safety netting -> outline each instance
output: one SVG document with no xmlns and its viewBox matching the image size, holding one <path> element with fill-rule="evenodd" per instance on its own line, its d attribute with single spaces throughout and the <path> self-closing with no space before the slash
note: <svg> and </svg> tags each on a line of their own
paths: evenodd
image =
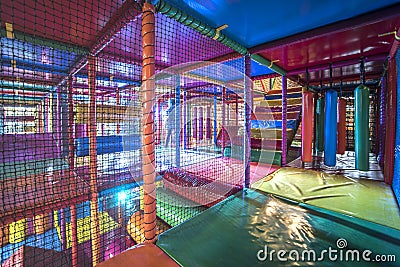
<svg viewBox="0 0 400 267">
<path fill-rule="evenodd" d="M 246 59 L 228 47 L 160 13 L 155 14 L 154 64 L 155 72 L 152 105 L 149 113 L 144 112 L 147 100 L 142 83 L 144 72 L 143 47 L 147 45 L 142 36 L 146 31 L 145 15 L 140 1 L 69 1 L 65 2 L 20 0 L 1 2 L 1 18 L 0 147 L 1 151 L 0 216 L 1 231 L 0 253 L 2 266 L 15 266 L 19 264 L 41 266 L 91 266 L 112 257 L 133 245 L 146 241 L 146 198 L 147 194 L 143 171 L 149 146 L 154 148 L 150 161 L 155 172 L 153 184 L 156 189 L 155 230 L 158 234 L 195 216 L 232 194 L 243 188 L 245 173 L 244 155 L 246 138 L 244 88 L 251 83 L 245 72 Z M 153 132 L 149 134 L 147 128 L 150 121 Z M 154 136 L 149 144 L 147 136 Z M 236 150 L 229 149 L 235 144 Z"/>
</svg>

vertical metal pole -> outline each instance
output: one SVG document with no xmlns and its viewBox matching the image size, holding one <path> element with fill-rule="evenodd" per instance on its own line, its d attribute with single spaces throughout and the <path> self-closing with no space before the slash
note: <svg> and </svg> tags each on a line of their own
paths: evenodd
<svg viewBox="0 0 400 267">
<path fill-rule="evenodd" d="M 226 89 L 224 86 L 222 89 L 222 105 L 221 109 L 222 115 L 222 121 L 221 134 L 222 132 L 221 139 L 221 147 L 222 155 L 224 155 L 225 143 L 225 135 L 224 133 L 226 129 L 225 128 L 226 124 L 225 113 L 225 105 L 226 93 Z"/>
<path fill-rule="evenodd" d="M 238 120 L 239 116 L 238 109 L 238 98 L 239 98 L 238 94 L 234 95 L 236 96 L 235 103 L 235 112 L 236 116 L 235 121 L 235 126 L 238 126 Z"/>
<path fill-rule="evenodd" d="M 157 106 L 158 126 L 156 130 L 157 132 L 157 137 L 158 141 L 157 144 L 162 144 L 161 136 L 162 130 L 162 106 L 161 104 L 162 100 L 160 97 L 157 102 Z"/>
<path fill-rule="evenodd" d="M 379 126 L 380 132 L 379 136 L 380 140 L 379 145 L 379 150 L 378 157 L 379 165 L 383 168 L 384 161 L 385 147 L 385 142 L 386 130 L 385 126 L 386 120 L 386 75 L 381 78 L 380 100 L 380 108 L 379 106 L 380 112 L 379 120 L 380 128 Z"/>
<path fill-rule="evenodd" d="M 104 115 L 105 117 L 104 111 L 102 111 L 104 112 L 100 111 L 101 117 L 100 116 L 101 120 L 101 135 L 104 136 L 105 129 L 104 120 Z M 101 96 L 101 107 L 103 107 L 104 103 L 104 96 Z"/>
<path fill-rule="evenodd" d="M 186 89 L 183 93 L 183 143 L 184 141 L 183 148 L 186 149 L 187 149 L 187 114 L 187 92 Z"/>
<path fill-rule="evenodd" d="M 57 149 L 61 156 L 62 154 L 62 137 L 61 135 L 62 131 L 61 124 L 62 118 L 61 114 L 62 114 L 61 110 L 62 92 L 61 93 L 62 88 L 58 87 L 60 88 L 57 88 L 57 94 L 52 94 L 52 98 L 54 98 L 54 95 L 56 95 L 55 100 L 56 98 L 56 105 L 53 105 L 52 109 L 54 110 L 53 112 L 53 116 L 55 116 L 51 119 L 54 121 L 53 125 L 53 129 L 51 129 L 51 132 L 55 132 L 56 136 L 56 142 L 58 146 Z"/>
<path fill-rule="evenodd" d="M 251 59 L 248 54 L 245 58 L 245 75 L 244 80 L 244 104 L 245 112 L 244 125 L 245 125 L 244 144 L 244 187 L 249 189 L 250 183 L 250 169 L 251 147 L 251 118 L 253 102 L 252 93 L 252 81 L 250 80 L 251 74 Z"/>
<path fill-rule="evenodd" d="M 191 146 L 192 126 L 193 122 L 192 121 L 192 115 L 191 110 L 192 105 L 190 101 L 188 102 L 187 103 L 187 138 L 187 147 L 190 148 Z M 186 92 L 187 96 L 186 95 L 186 100 L 190 99 L 190 92 Z"/>
<path fill-rule="evenodd" d="M 217 127 L 218 129 L 217 120 L 217 89 L 218 88 L 214 87 L 214 105 L 214 112 L 213 116 L 214 118 L 213 125 L 214 130 L 213 134 L 214 140 L 214 145 L 217 146 Z"/>
<path fill-rule="evenodd" d="M 67 89 L 68 99 L 68 148 L 69 170 L 69 176 L 74 176 L 74 165 L 75 161 L 74 152 L 74 112 L 73 97 L 73 93 L 72 76 L 68 76 L 68 85 Z M 71 246 L 72 262 L 72 266 L 74 267 L 78 266 L 78 249 L 77 226 L 77 213 L 75 204 L 70 206 L 71 216 L 71 235 L 72 239 Z M 71 191 L 76 193 L 76 184 L 72 182 L 71 187 Z"/>
<path fill-rule="evenodd" d="M 204 136 L 204 112 L 203 107 L 199 107 L 198 110 L 198 122 L 199 120 L 198 127 L 198 140 L 203 140 Z"/>
<path fill-rule="evenodd" d="M 88 126 L 89 148 L 89 160 L 90 182 L 91 195 L 90 198 L 91 224 L 92 250 L 92 264 L 93 266 L 97 265 L 100 261 L 100 229 L 99 225 L 98 204 L 97 172 L 97 152 L 96 145 L 97 123 L 96 98 L 96 58 L 91 55 L 88 58 L 88 73 L 89 95 L 89 104 L 88 108 L 89 120 Z"/>
<path fill-rule="evenodd" d="M 175 110 L 174 114 L 175 118 L 175 145 L 176 143 L 175 150 L 176 151 L 175 158 L 175 163 L 176 167 L 180 167 L 180 139 L 181 119 L 181 114 L 180 110 L 181 102 L 180 78 L 180 76 L 176 74 L 176 82 L 175 101 L 175 105 L 174 110 Z"/>
<path fill-rule="evenodd" d="M 37 106 L 38 112 L 37 110 L 38 114 L 38 124 L 37 128 L 38 128 L 36 132 L 38 133 L 42 133 L 44 132 L 43 129 L 43 113 L 42 102 L 40 102 Z"/>
<path fill-rule="evenodd" d="M 287 164 L 287 114 L 287 78 L 284 74 L 284 76 L 282 76 L 282 152 L 281 165 L 284 166 Z"/>
<path fill-rule="evenodd" d="M 206 139 L 209 140 L 211 139 L 211 108 L 212 107 L 208 106 L 206 108 Z"/>
<path fill-rule="evenodd" d="M 118 106 L 118 110 L 120 107 L 120 92 L 118 87 L 116 90 L 116 105 Z M 119 117 L 117 121 L 117 134 L 120 134 L 120 120 L 121 118 Z M 119 113 L 118 112 L 118 116 L 121 116 Z"/>
<path fill-rule="evenodd" d="M 156 239 L 156 192 L 155 181 L 156 177 L 155 166 L 154 122 L 154 117 L 153 108 L 155 96 L 155 83 L 154 79 L 155 69 L 155 7 L 146 1 L 143 6 L 142 23 L 142 45 L 143 49 L 142 62 L 142 98 L 143 104 L 142 108 L 143 112 L 142 123 L 143 128 L 142 139 L 142 144 L 143 148 L 142 159 L 143 185 L 144 194 L 143 198 L 144 220 L 144 227 L 145 243 L 155 243 Z"/>
<path fill-rule="evenodd" d="M 195 142 L 197 148 L 197 141 L 196 143 L 197 135 L 198 120 L 197 117 L 197 107 L 194 107 L 193 110 L 193 124 L 192 126 L 193 130 L 193 134 L 192 136 Z"/>
<path fill-rule="evenodd" d="M 317 155 L 316 139 L 317 125 L 317 107 L 318 97 L 318 93 L 314 93 L 314 112 L 313 117 L 314 115 L 313 126 L 313 154 L 316 155 Z"/>
<path fill-rule="evenodd" d="M 52 94 L 47 94 L 44 99 L 44 106 L 43 119 L 44 125 L 43 123 L 44 129 L 45 134 L 47 131 L 48 133 L 48 111 L 49 99 L 49 95 L 51 95 Z"/>
<path fill-rule="evenodd" d="M 64 209 L 61 209 L 59 214 L 60 224 L 60 228 L 61 242 L 61 246 L 63 251 L 67 249 L 67 240 L 66 229 L 66 225 L 65 214 Z"/>
<path fill-rule="evenodd" d="M 227 116 L 226 120 L 227 120 L 226 124 L 229 125 L 230 125 L 230 111 L 229 102 L 227 102 L 227 107 L 226 116 Z"/>
</svg>

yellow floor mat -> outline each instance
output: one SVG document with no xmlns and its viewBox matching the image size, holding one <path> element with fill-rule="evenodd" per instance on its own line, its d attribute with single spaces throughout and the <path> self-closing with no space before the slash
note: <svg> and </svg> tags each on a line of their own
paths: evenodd
<svg viewBox="0 0 400 267">
<path fill-rule="evenodd" d="M 331 210 L 394 228 L 400 229 L 400 214 L 399 209 L 390 186 L 382 182 L 370 180 L 348 178 L 341 175 L 331 174 L 319 171 L 299 169 L 300 168 L 284 167 L 253 184 L 251 188 L 270 193 L 300 202 Z"/>
</svg>

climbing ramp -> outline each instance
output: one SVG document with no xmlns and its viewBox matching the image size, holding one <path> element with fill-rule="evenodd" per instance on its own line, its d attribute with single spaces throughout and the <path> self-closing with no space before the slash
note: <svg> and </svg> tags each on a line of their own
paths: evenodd
<svg viewBox="0 0 400 267">
<path fill-rule="evenodd" d="M 269 90 L 264 97 L 259 97 L 254 99 L 254 107 L 251 119 L 251 128 L 250 132 L 251 140 L 251 151 L 250 160 L 253 162 L 259 162 L 277 165 L 281 165 L 282 155 L 282 139 L 283 135 L 282 126 L 282 88 Z M 300 123 L 301 116 L 301 87 L 296 87 L 288 89 L 287 100 L 287 120 L 286 129 L 287 147 L 290 147 Z M 226 126 L 220 132 L 218 136 L 218 145 L 222 145 L 222 138 L 224 138 L 225 155 L 234 157 L 239 155 L 243 155 L 243 128 L 235 126 Z"/>
</svg>

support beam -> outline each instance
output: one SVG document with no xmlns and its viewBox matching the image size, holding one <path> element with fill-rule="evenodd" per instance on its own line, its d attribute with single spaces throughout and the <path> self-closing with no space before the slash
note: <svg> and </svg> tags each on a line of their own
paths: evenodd
<svg viewBox="0 0 400 267">
<path fill-rule="evenodd" d="M 244 83 L 245 84 L 244 89 L 244 102 L 245 114 L 244 123 L 245 127 L 244 136 L 244 150 L 243 148 L 244 154 L 244 187 L 249 189 L 250 183 L 250 170 L 251 148 L 251 117 L 253 104 L 252 91 L 252 81 L 250 80 L 251 70 L 251 60 L 250 56 L 245 56 L 244 65 L 245 72 Z"/>
<path fill-rule="evenodd" d="M 89 119 L 88 129 L 89 145 L 89 160 L 90 182 L 90 194 L 91 228 L 92 254 L 92 265 L 95 266 L 100 262 L 100 229 L 99 225 L 98 202 L 97 172 L 97 155 L 96 142 L 97 126 L 96 101 L 96 58 L 93 56 L 89 56 L 88 60 L 89 84 L 89 103 L 88 107 Z"/>
<path fill-rule="evenodd" d="M 181 93 L 180 80 L 180 76 L 176 74 L 175 87 L 176 85 L 175 94 L 175 105 L 173 108 L 174 111 L 173 114 L 176 117 L 174 118 L 175 124 L 175 165 L 178 169 L 180 166 L 180 154 L 181 144 L 180 140 L 181 120 Z"/>
<path fill-rule="evenodd" d="M 281 166 L 285 166 L 287 163 L 287 78 L 286 76 L 282 76 L 282 149 Z"/>
<path fill-rule="evenodd" d="M 142 24 L 143 67 L 142 74 L 142 110 L 143 108 L 142 127 L 143 131 L 142 138 L 142 162 L 143 184 L 144 195 L 143 199 L 144 217 L 144 234 L 146 243 L 155 243 L 156 239 L 156 192 L 155 181 L 156 177 L 155 166 L 154 117 L 153 109 L 155 98 L 155 83 L 154 79 L 155 71 L 155 10 L 154 6 L 147 2 L 143 5 Z"/>
<path fill-rule="evenodd" d="M 67 89 L 68 101 L 68 151 L 69 167 L 70 175 L 74 174 L 75 165 L 74 146 L 74 136 L 75 138 L 74 131 L 75 133 L 74 126 L 74 112 L 73 95 L 73 91 L 72 93 L 73 88 L 72 83 L 73 83 L 72 76 L 69 76 L 68 79 Z M 71 235 L 72 239 L 71 242 L 71 249 L 72 267 L 78 267 L 78 246 L 77 223 L 77 214 L 76 205 L 72 205 L 70 208 L 71 218 Z M 76 191 L 76 187 L 75 183 L 71 183 L 71 191 L 74 192 Z"/>
</svg>

